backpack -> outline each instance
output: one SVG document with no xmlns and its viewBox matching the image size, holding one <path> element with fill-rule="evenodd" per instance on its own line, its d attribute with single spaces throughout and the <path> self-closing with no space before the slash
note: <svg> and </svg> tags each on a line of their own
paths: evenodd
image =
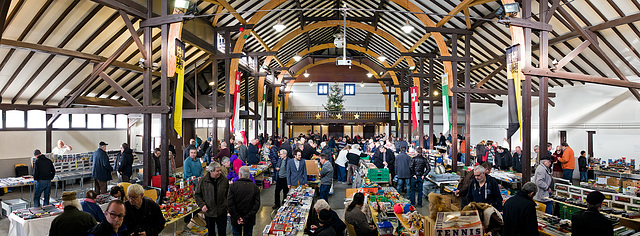
<svg viewBox="0 0 640 236">
<path fill-rule="evenodd" d="M 15 166 L 14 164 L 15 174 L 16 172 L 16 177 L 21 177 L 27 175 L 29 175 L 28 167 L 24 164 L 16 164 Z"/>
</svg>

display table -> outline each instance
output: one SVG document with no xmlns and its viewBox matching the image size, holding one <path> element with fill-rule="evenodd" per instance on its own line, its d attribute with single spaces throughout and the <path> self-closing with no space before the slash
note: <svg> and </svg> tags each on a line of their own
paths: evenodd
<svg viewBox="0 0 640 236">
<path fill-rule="evenodd" d="M 296 235 L 300 236 L 304 235 L 304 229 L 306 228 L 315 191 L 313 188 L 300 186 L 288 192 L 284 203 L 277 211 L 276 215 L 274 216 L 271 224 L 266 225 L 263 231 L 263 235 L 275 235 L 279 234 Z"/>
<path fill-rule="evenodd" d="M 601 212 L 602 214 L 606 216 L 618 218 L 620 219 L 620 223 L 619 225 L 624 226 L 631 227 L 629 228 L 637 229 L 640 225 L 640 218 L 631 219 L 631 218 L 624 217 L 620 215 Z M 561 204 L 581 209 L 582 210 L 586 210 L 586 208 L 577 205 L 564 202 L 556 200 L 551 198 L 546 198 L 549 200 L 555 202 L 553 203 Z"/>
<path fill-rule="evenodd" d="M 27 220 L 19 217 L 15 214 L 11 213 L 8 217 L 10 221 L 9 231 L 9 235 L 16 236 L 38 236 L 47 235 L 51 226 L 52 221 L 56 218 L 56 216 L 46 217 Z"/>
</svg>

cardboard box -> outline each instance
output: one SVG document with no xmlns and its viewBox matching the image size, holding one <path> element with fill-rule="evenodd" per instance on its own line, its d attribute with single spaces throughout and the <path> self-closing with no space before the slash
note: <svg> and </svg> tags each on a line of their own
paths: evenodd
<svg viewBox="0 0 640 236">
<path fill-rule="evenodd" d="M 607 178 L 607 185 L 616 186 L 620 186 L 620 180 L 619 178 L 611 177 L 609 178 Z"/>
<path fill-rule="evenodd" d="M 305 163 L 307 171 L 307 175 L 319 175 L 319 172 L 318 161 L 314 160 L 305 160 Z"/>
<path fill-rule="evenodd" d="M 640 182 L 633 180 L 623 180 L 623 186 L 622 186 L 623 188 L 632 187 L 637 187 Z"/>
<path fill-rule="evenodd" d="M 483 236 L 483 227 L 479 217 L 477 211 L 462 211 L 458 212 L 439 212 L 435 221 L 434 234 L 436 236 L 450 236 L 454 235 L 477 236 Z"/>
</svg>

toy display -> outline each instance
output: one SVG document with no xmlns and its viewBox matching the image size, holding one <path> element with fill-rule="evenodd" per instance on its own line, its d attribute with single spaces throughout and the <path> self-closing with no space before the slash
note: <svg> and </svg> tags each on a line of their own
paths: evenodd
<svg viewBox="0 0 640 236">
<path fill-rule="evenodd" d="M 279 208 L 270 225 L 265 226 L 263 234 L 268 235 L 301 235 L 304 231 L 311 207 L 315 190 L 309 187 L 299 186 L 296 189 L 289 191 L 283 205 Z"/>
<path fill-rule="evenodd" d="M 48 206 L 37 207 L 33 207 L 25 209 L 21 209 L 11 212 L 21 218 L 26 220 L 51 216 L 55 216 L 60 214 L 64 211 L 60 208 L 62 206 L 50 205 L 46 205 Z"/>
<path fill-rule="evenodd" d="M 178 182 L 173 185 L 169 186 L 169 187 L 166 193 L 166 203 L 159 206 L 167 222 L 170 222 L 180 218 L 186 214 L 190 213 L 198 209 L 194 199 L 195 188 L 194 181 L 195 177 Z"/>
</svg>

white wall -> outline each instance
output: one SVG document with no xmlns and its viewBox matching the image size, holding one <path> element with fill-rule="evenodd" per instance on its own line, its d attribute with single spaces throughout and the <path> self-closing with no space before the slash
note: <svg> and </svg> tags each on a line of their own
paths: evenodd
<svg viewBox="0 0 640 236">
<path fill-rule="evenodd" d="M 379 84 L 370 83 L 366 83 L 364 87 L 360 87 L 360 83 L 355 83 L 355 96 L 344 96 L 344 101 L 345 111 L 385 111 L 385 99 L 382 93 L 382 89 Z M 308 86 L 308 83 L 294 83 L 291 89 L 292 92 L 289 96 L 289 106 L 287 111 L 324 111 L 322 104 L 327 104 L 327 95 L 317 95 L 317 83 L 313 83 L 313 86 Z M 341 89 L 344 90 L 344 83 L 338 83 Z M 330 88 L 335 83 L 329 83 Z"/>
<path fill-rule="evenodd" d="M 575 82 L 576 86 L 555 87 L 548 90 L 556 93 L 556 97 L 551 99 L 556 103 L 555 107 L 549 106 L 549 119 L 548 140 L 555 146 L 559 145 L 559 131 L 567 131 L 567 142 L 578 156 L 581 150 L 587 150 L 587 131 L 596 131 L 594 138 L 594 156 L 605 160 L 619 158 L 623 156 L 638 160 L 640 156 L 640 144 L 636 141 L 640 139 L 640 102 L 635 99 L 627 89 L 607 86 L 589 84 L 583 85 Z M 471 137 L 472 143 L 476 143 L 483 139 L 502 140 L 506 135 L 508 105 L 504 95 L 504 107 L 486 104 L 472 104 L 471 127 Z M 539 142 L 538 123 L 538 100 L 535 96 L 532 100 L 532 142 L 535 146 Z M 520 145 L 519 133 L 516 133 L 512 139 L 512 146 Z"/>
</svg>

